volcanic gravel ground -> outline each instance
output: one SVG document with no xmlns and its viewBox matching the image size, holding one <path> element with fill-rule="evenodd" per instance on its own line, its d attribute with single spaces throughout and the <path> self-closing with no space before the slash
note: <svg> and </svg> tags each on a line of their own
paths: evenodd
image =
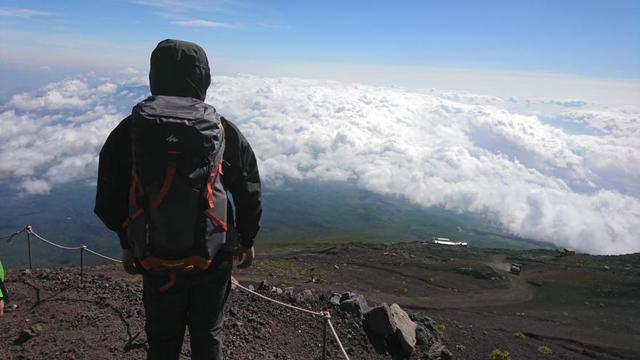
<svg viewBox="0 0 640 360">
<path fill-rule="evenodd" d="M 377 352 L 370 343 L 359 318 L 330 305 L 328 298 L 334 292 L 352 291 L 364 295 L 371 307 L 381 303 L 397 303 L 425 324 L 434 318 L 436 333 L 456 359 L 489 359 L 489 354 L 496 349 L 508 351 L 512 360 L 533 359 L 640 359 L 640 254 L 617 256 L 592 256 L 580 254 L 564 258 L 549 250 L 520 251 L 493 249 L 440 247 L 423 243 L 400 243 L 396 244 L 345 244 L 328 248 L 259 257 L 252 268 L 234 273 L 243 284 L 257 286 L 263 279 L 280 288 L 293 287 L 295 295 L 311 289 L 313 295 L 302 300 L 286 295 L 276 295 L 270 286 L 260 292 L 279 300 L 318 311 L 329 308 L 337 331 L 352 359 L 390 359 L 391 355 Z M 145 359 L 144 314 L 141 301 L 140 276 L 128 276 L 117 265 L 88 268 L 81 288 L 78 268 L 22 270 L 9 269 L 7 286 L 12 296 L 0 325 L 0 358 L 16 359 Z M 320 359 L 323 329 L 321 319 L 277 305 L 235 288 L 227 304 L 225 326 L 225 352 L 230 359 Z M 328 335 L 328 359 L 341 359 L 340 353 L 333 339 Z M 429 359 L 427 346 L 420 342 L 410 359 Z M 518 276 L 509 273 L 509 263 L 522 263 L 522 274 Z M 184 359 L 190 355 L 188 333 L 183 350 Z M 543 346 L 552 350 L 551 354 L 540 353 Z"/>
<path fill-rule="evenodd" d="M 141 302 L 141 287 L 137 279 L 122 274 L 120 279 L 110 276 L 120 272 L 105 267 L 92 269 L 90 274 L 84 274 L 84 286 L 80 287 L 78 268 L 38 269 L 31 271 L 9 271 L 8 276 L 12 297 L 0 326 L 0 346 L 9 359 L 143 359 L 146 355 L 146 340 L 144 332 L 144 312 Z M 229 359 L 320 359 L 323 335 L 323 319 L 269 302 L 235 288 L 227 304 L 224 330 L 225 338 L 225 353 Z M 376 353 L 368 340 L 360 318 L 332 307 L 332 320 L 347 351 L 353 359 L 388 359 L 389 355 Z M 313 310 L 329 309 L 328 294 L 316 295 L 298 304 L 288 296 L 274 294 L 269 291 L 260 291 L 267 296 Z M 327 359 L 341 359 L 338 348 L 327 327 Z M 189 337 L 187 332 L 183 349 L 183 358 L 190 358 Z M 420 358 L 427 350 L 418 348 L 413 357 Z"/>
</svg>

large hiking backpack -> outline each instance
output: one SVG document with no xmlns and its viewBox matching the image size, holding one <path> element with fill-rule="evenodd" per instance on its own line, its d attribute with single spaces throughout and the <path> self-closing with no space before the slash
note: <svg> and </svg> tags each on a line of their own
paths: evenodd
<svg viewBox="0 0 640 360">
<path fill-rule="evenodd" d="M 123 225 L 128 241 L 139 264 L 146 270 L 168 271 L 175 281 L 175 271 L 188 272 L 207 268 L 215 254 L 225 242 L 227 227 L 227 196 L 221 179 L 224 147 L 224 131 L 220 117 L 213 107 L 195 98 L 164 96 L 152 96 L 133 107 L 131 124 L 132 168 L 129 202 L 129 216 Z"/>
</svg>

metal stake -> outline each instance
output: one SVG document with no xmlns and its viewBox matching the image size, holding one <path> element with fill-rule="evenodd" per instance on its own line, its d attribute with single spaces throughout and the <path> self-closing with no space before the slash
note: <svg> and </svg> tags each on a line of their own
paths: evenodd
<svg viewBox="0 0 640 360">
<path fill-rule="evenodd" d="M 31 240 L 30 242 L 31 236 L 31 225 L 27 226 L 27 232 L 26 230 L 27 235 L 28 253 L 29 265 L 29 269 L 32 270 L 32 263 L 31 244 Z"/>
<path fill-rule="evenodd" d="M 80 286 L 83 287 L 83 278 L 84 256 L 84 251 L 86 247 L 87 246 L 83 245 L 80 248 Z"/>
<path fill-rule="evenodd" d="M 323 325 L 324 323 L 323 330 L 323 337 L 322 356 L 322 360 L 326 360 L 326 355 L 327 335 L 327 324 L 328 320 L 327 318 L 323 318 Z"/>
</svg>

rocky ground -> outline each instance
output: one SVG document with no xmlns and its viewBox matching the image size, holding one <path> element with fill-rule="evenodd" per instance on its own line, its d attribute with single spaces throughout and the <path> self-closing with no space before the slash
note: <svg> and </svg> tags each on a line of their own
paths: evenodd
<svg viewBox="0 0 640 360">
<path fill-rule="evenodd" d="M 369 327 L 369 320 L 358 312 L 383 303 L 398 303 L 417 325 L 417 343 L 409 358 L 490 359 L 490 353 L 508 352 L 513 359 L 639 359 L 640 352 L 640 254 L 613 257 L 578 255 L 562 257 L 551 251 L 517 251 L 440 247 L 417 242 L 388 245 L 349 244 L 336 247 L 259 258 L 253 268 L 234 273 L 240 282 L 278 300 L 315 310 L 329 309 L 336 327 L 351 359 L 379 359 L 404 358 L 401 341 L 388 337 L 386 342 Z M 78 268 L 21 270 L 9 268 L 7 284 L 13 295 L 0 326 L 0 353 L 10 359 L 140 359 L 145 357 L 144 313 L 141 305 L 140 278 L 123 274 L 116 265 L 89 268 L 84 275 L 84 286 L 80 288 Z M 236 288 L 232 293 L 227 307 L 225 351 L 229 359 L 320 359 L 323 335 L 322 319 L 272 304 Z M 329 339 L 327 359 L 340 359 L 336 343 Z M 511 262 L 522 263 L 522 274 L 518 276 L 507 272 Z M 357 295 L 335 296 L 346 292 L 361 294 L 368 304 L 364 305 Z M 189 358 L 188 338 L 183 349 L 184 358 Z M 349 298 L 356 300 L 343 304 Z"/>
</svg>

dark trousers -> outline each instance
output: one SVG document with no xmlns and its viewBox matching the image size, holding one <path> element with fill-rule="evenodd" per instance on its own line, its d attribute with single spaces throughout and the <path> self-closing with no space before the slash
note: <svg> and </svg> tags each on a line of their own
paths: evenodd
<svg viewBox="0 0 640 360">
<path fill-rule="evenodd" d="M 186 327 L 188 326 L 191 340 L 192 359 L 197 360 L 223 359 L 221 334 L 223 321 L 223 310 L 230 291 L 231 284 L 232 258 L 230 253 L 221 252 L 214 258 L 212 266 L 202 273 L 186 276 L 178 276 L 176 284 L 166 292 L 160 292 L 159 288 L 168 280 L 166 276 L 145 275 L 143 282 L 143 301 L 145 309 L 146 320 L 145 329 L 149 346 L 147 360 L 174 360 L 179 358 Z"/>
</svg>

